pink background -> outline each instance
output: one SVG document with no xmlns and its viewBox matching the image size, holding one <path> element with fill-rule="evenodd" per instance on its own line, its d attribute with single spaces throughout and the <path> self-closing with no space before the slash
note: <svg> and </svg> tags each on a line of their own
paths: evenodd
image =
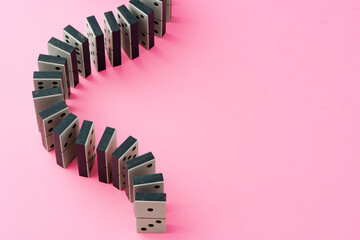
<svg viewBox="0 0 360 240">
<path fill-rule="evenodd" d="M 136 234 L 133 207 L 122 191 L 98 181 L 97 166 L 93 169 L 90 179 L 79 177 L 76 160 L 66 169 L 56 166 L 54 152 L 47 153 L 42 147 L 40 135 L 37 131 L 31 92 L 33 88 L 32 74 L 37 68 L 38 53 L 47 53 L 47 42 L 52 36 L 61 38 L 62 30 L 68 23 L 85 33 L 85 17 L 95 14 L 102 26 L 102 12 L 115 9 L 126 1 L 109 1 L 65 0 L 60 2 L 40 0 L 22 2 L 1 0 L 0 9 L 1 39 L 1 120 L 0 229 L 0 239 L 212 239 L 288 239 L 360 239 L 360 116 L 359 112 L 360 92 L 360 0 L 305 0 L 299 1 L 277 0 L 227 1 L 173 0 L 173 21 L 168 25 L 165 37 L 161 39 L 156 38 L 155 47 L 149 52 L 140 47 L 140 57 L 132 62 L 123 54 L 123 66 L 113 68 L 108 63 L 106 72 L 94 72 L 88 79 L 82 79 L 68 102 L 71 111 L 80 118 L 95 121 L 97 142 L 106 126 L 116 127 L 120 143 L 130 134 L 139 140 L 140 153 L 153 152 L 157 160 L 157 170 L 164 174 L 167 197 L 168 234 Z"/>
</svg>

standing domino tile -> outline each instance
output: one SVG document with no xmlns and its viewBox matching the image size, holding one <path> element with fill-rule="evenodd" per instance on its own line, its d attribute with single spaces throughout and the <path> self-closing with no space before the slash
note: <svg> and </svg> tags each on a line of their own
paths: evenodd
<svg viewBox="0 0 360 240">
<path fill-rule="evenodd" d="M 98 169 L 99 181 L 105 183 L 110 183 L 112 178 L 112 168 L 111 164 L 112 154 L 115 150 L 117 147 L 117 142 L 116 131 L 114 128 L 106 127 L 106 128 L 98 145 L 97 150 Z"/>
<path fill-rule="evenodd" d="M 138 0 L 131 0 L 128 4 L 129 11 L 135 16 L 138 22 L 138 32 L 139 44 L 143 46 L 147 50 L 151 49 L 154 45 L 154 11 L 150 8 Z"/>
<path fill-rule="evenodd" d="M 63 74 L 62 75 L 64 94 L 66 99 L 70 97 L 71 92 L 70 87 L 70 83 L 68 70 L 68 66 L 66 58 L 59 57 L 47 55 L 40 54 L 38 58 L 38 65 L 39 71 L 59 71 Z"/>
<path fill-rule="evenodd" d="M 94 15 L 86 18 L 86 21 L 87 35 L 89 39 L 90 51 L 90 56 L 93 63 L 97 71 L 99 72 L 106 69 L 105 57 L 104 40 L 104 35 Z"/>
<path fill-rule="evenodd" d="M 53 136 L 53 130 L 64 118 L 68 113 L 69 115 L 69 109 L 67 105 L 66 105 L 64 101 L 62 101 L 54 105 L 39 113 L 39 118 L 42 141 L 43 145 L 47 151 L 51 151 L 54 147 Z"/>
<path fill-rule="evenodd" d="M 105 42 L 105 46 L 107 54 L 112 66 L 116 66 L 121 65 L 121 35 L 120 28 L 117 23 L 112 11 L 109 11 L 104 13 L 104 22 Z"/>
<path fill-rule="evenodd" d="M 70 84 L 71 87 L 75 87 L 79 82 L 78 71 L 76 56 L 76 51 L 74 47 L 64 42 L 63 42 L 56 38 L 52 37 L 48 42 L 48 51 L 49 55 L 53 55 L 58 57 L 62 57 L 67 59 Z"/>
<path fill-rule="evenodd" d="M 164 193 L 164 182 L 162 173 L 157 173 L 159 174 L 154 174 L 142 176 L 138 176 L 133 178 L 133 192 L 134 196 L 132 197 L 136 198 L 135 197 L 136 192 L 143 192 L 160 193 Z"/>
<path fill-rule="evenodd" d="M 76 55 L 78 70 L 79 74 L 84 78 L 85 78 L 91 74 L 90 58 L 89 43 L 88 38 L 87 38 L 81 33 L 70 25 L 67 25 L 63 30 L 63 38 L 65 42 L 75 47 L 76 51 Z"/>
<path fill-rule="evenodd" d="M 117 16 L 117 20 L 119 25 L 121 29 L 121 45 L 124 51 L 130 59 L 134 59 L 139 56 L 138 37 L 138 23 L 136 19 L 124 5 L 119 6 L 116 11 Z"/>
<path fill-rule="evenodd" d="M 40 123 L 38 118 L 38 114 L 48 108 L 59 102 L 64 101 L 64 98 L 62 92 L 60 88 L 50 88 L 48 89 L 34 90 L 32 93 L 34 104 L 36 117 L 39 131 L 40 131 Z"/>
<path fill-rule="evenodd" d="M 166 32 L 166 0 L 139 0 L 142 2 L 152 9 L 154 12 L 154 30 L 155 36 L 159 37 L 163 37 Z"/>
<path fill-rule="evenodd" d="M 120 190 L 124 188 L 125 184 L 125 168 L 124 164 L 131 159 L 136 157 L 138 154 L 138 141 L 134 138 L 131 135 L 113 152 L 112 157 L 112 175 L 113 185 Z"/>
<path fill-rule="evenodd" d="M 79 131 L 79 120 L 77 116 L 71 113 L 69 113 L 58 125 L 53 131 L 54 144 L 57 164 L 65 169 L 69 165 L 76 156 L 76 146 L 75 141 L 78 135 Z"/>
<path fill-rule="evenodd" d="M 137 230 L 138 233 L 166 233 L 166 219 L 157 218 L 136 218 L 136 222 Z"/>
<path fill-rule="evenodd" d="M 76 152 L 78 163 L 79 175 L 85 177 L 89 177 L 91 171 L 94 164 L 96 155 L 95 150 L 95 139 L 94 126 L 93 122 L 85 120 L 84 120 L 77 138 L 76 141 Z"/>
<path fill-rule="evenodd" d="M 172 11 L 172 0 L 166 0 L 166 22 L 170 22 L 171 21 Z"/>
<path fill-rule="evenodd" d="M 164 193 L 151 193 L 137 192 L 135 195 L 134 210 L 136 219 L 137 218 L 166 218 L 166 194 Z"/>
<path fill-rule="evenodd" d="M 149 193 L 137 192 L 135 196 L 134 209 L 136 219 L 137 227 L 137 232 L 158 233 L 166 233 L 166 193 Z"/>
<path fill-rule="evenodd" d="M 155 159 L 152 153 L 150 152 L 135 158 L 129 161 L 125 162 L 125 186 L 126 194 L 130 201 L 133 202 L 134 200 L 133 195 L 133 178 L 139 176 L 153 174 L 155 174 L 156 171 L 155 166 Z"/>
<path fill-rule="evenodd" d="M 61 72 L 53 71 L 38 71 L 40 72 L 35 71 L 33 74 L 33 78 L 34 86 L 35 90 L 47 89 L 52 88 L 56 88 L 58 87 L 62 89 L 63 96 L 65 97 L 63 85 L 62 73 Z"/>
</svg>

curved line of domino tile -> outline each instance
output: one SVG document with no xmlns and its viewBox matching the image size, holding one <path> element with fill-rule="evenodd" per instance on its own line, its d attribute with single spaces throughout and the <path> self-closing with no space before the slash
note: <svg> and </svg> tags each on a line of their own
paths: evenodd
<svg viewBox="0 0 360 240">
<path fill-rule="evenodd" d="M 60 75 L 60 82 L 53 81 L 53 88 L 44 86 L 41 80 L 36 81 L 36 75 L 34 71 L 34 84 L 35 90 L 33 94 L 35 109 L 40 130 L 42 134 L 42 139 L 44 147 L 50 152 L 55 147 L 56 156 L 58 165 L 59 165 L 65 168 L 77 157 L 78 161 L 79 175 L 82 176 L 89 177 L 93 166 L 94 165 L 96 153 L 94 153 L 96 144 L 95 141 L 94 126 L 93 122 L 84 120 L 81 128 L 79 132 L 79 118 L 71 113 L 70 112 L 68 107 L 65 103 L 65 98 L 70 98 L 70 87 L 65 85 L 69 84 L 69 76 L 67 76 L 67 80 L 64 80 L 64 74 L 59 74 L 59 71 L 63 71 L 59 67 L 55 67 L 55 71 L 50 71 Z M 141 215 L 137 220 L 137 232 L 151 232 L 166 233 L 166 195 L 163 188 L 163 181 L 162 174 L 156 174 L 158 176 L 153 180 L 147 171 L 145 178 L 138 174 L 138 181 L 142 189 L 144 189 L 144 184 L 148 183 L 152 190 L 146 189 L 141 191 L 135 198 L 140 201 L 135 201 L 134 205 L 135 213 L 136 214 L 142 211 L 146 213 L 139 214 Z M 130 136 L 125 142 L 118 147 L 117 142 L 116 130 L 112 128 L 113 134 L 109 141 L 113 139 L 116 140 L 107 145 L 106 149 L 108 150 L 111 143 L 114 147 L 107 155 L 111 154 L 112 161 L 116 160 L 118 170 L 120 169 L 119 181 L 119 186 L 115 186 L 114 182 L 112 184 L 120 190 L 122 190 L 124 184 L 122 183 L 121 174 L 123 178 L 128 173 L 127 168 L 136 170 L 137 168 L 144 167 L 145 171 L 153 165 L 153 176 L 155 176 L 155 160 L 151 152 L 148 153 L 141 156 L 136 156 L 138 152 L 138 141 Z M 66 59 L 63 64 L 64 68 L 63 72 L 66 74 L 71 72 L 78 78 L 79 73 L 85 78 L 91 74 L 91 66 L 89 66 L 89 73 L 83 72 L 79 69 L 76 75 L 77 69 L 74 69 L 74 65 L 70 66 L 70 64 L 75 62 L 75 66 L 80 65 L 82 61 L 78 61 L 75 54 L 79 55 L 84 59 L 84 54 L 98 55 L 93 51 L 89 50 L 89 52 L 84 52 L 80 54 L 79 44 L 76 42 L 72 44 L 69 42 L 69 38 L 64 31 L 71 25 L 63 29 L 64 40 L 68 43 L 66 43 L 56 39 L 54 40 L 62 45 L 73 49 L 68 57 L 72 58 L 72 62 L 66 60 L 70 59 L 63 58 L 55 54 L 49 50 L 49 56 L 53 56 L 60 57 L 57 59 Z M 107 54 L 112 66 L 121 65 L 121 45 L 117 50 L 120 57 L 120 63 L 118 64 L 114 63 L 115 56 L 110 52 L 115 50 L 110 47 L 107 47 L 107 44 L 111 43 L 111 40 L 114 40 L 114 36 L 110 39 L 108 34 L 113 34 L 105 27 L 108 23 L 110 28 L 115 26 L 111 26 L 111 22 L 105 21 L 105 19 L 115 20 L 112 11 L 104 13 L 104 24 L 105 38 L 94 16 L 88 17 L 86 25 L 89 29 L 88 23 L 91 21 L 96 23 L 99 29 L 91 32 L 87 31 L 88 38 L 98 34 L 99 40 L 91 43 L 95 47 L 97 47 L 98 41 L 101 42 L 101 38 L 106 41 L 102 45 L 106 50 Z M 148 5 L 151 1 L 155 6 L 159 7 L 159 4 L 163 4 L 164 14 L 164 23 L 166 19 L 170 23 L 170 16 L 171 0 L 166 0 L 170 3 L 167 6 L 165 0 L 140 0 Z M 126 37 L 134 38 L 134 34 L 130 37 L 125 28 L 127 24 L 135 24 L 130 22 L 121 23 L 119 13 L 118 16 L 118 31 L 117 40 L 121 42 L 121 30 L 125 33 Z M 164 211 L 162 217 L 156 216 L 151 217 L 151 212 L 155 212 L 150 202 L 158 204 L 161 203 Z M 75 145 L 75 155 L 70 157 L 69 161 L 65 163 L 62 155 L 70 154 L 65 152 L 65 150 L 69 150 L 71 144 Z M 89 56 L 87 57 L 93 61 L 97 71 L 100 71 L 106 69 L 105 56 L 105 52 L 102 52 L 104 63 L 103 69 L 99 69 L 99 62 L 95 61 L 93 56 L 92 58 Z M 67 149 L 67 141 L 63 147 L 61 142 L 64 131 L 72 141 Z M 100 167 L 99 170 L 99 181 L 107 183 L 111 183 L 110 177 L 115 178 L 110 175 L 106 168 L 106 181 L 100 179 Z M 119 160 L 114 157 L 116 150 L 123 150 L 127 148 L 127 149 Z M 140 18 L 144 18 L 144 16 L 140 14 L 138 15 L 131 12 L 134 16 L 131 17 L 136 21 L 137 26 L 140 22 Z M 86 172 L 80 172 L 82 171 L 80 166 L 79 157 L 84 159 Z M 130 13 L 124 5 L 121 5 L 118 9 L 122 8 L 126 12 L 122 12 L 125 17 L 131 18 L 128 14 Z M 58 101 L 53 99 L 46 98 L 50 96 L 53 98 L 53 96 L 60 92 L 60 100 L 62 96 L 62 101 Z M 49 135 L 45 136 L 46 132 L 45 125 L 53 123 L 53 128 L 48 129 Z M 49 117 L 55 117 L 53 116 L 59 113 L 57 125 L 53 119 L 48 120 Z M 54 142 L 49 148 L 47 144 L 48 138 L 49 136 Z M 147 15 L 149 23 L 153 21 L 154 14 Z M 84 39 L 89 43 L 89 39 L 85 37 L 78 31 L 78 35 Z M 122 175 L 120 166 L 124 165 L 126 165 L 126 169 L 122 168 L 126 173 Z M 45 109 L 39 112 L 37 106 L 42 104 Z M 132 200 L 132 194 L 128 193 L 127 182 L 126 184 L 128 199 Z M 73 77 L 71 87 L 76 87 L 77 83 Z M 149 50 L 152 47 L 147 45 L 142 41 L 143 47 Z M 126 54 L 131 59 L 135 59 L 138 55 L 134 57 L 133 54 Z M 40 70 L 40 62 L 39 64 L 39 73 L 50 72 L 48 71 Z M 102 139 L 106 134 L 108 129 L 112 129 L 107 127 L 104 132 Z M 70 71 L 70 69 L 66 70 L 66 66 L 71 67 L 75 72 Z M 155 18 L 154 23 L 159 25 L 159 21 Z M 57 89 L 59 83 L 62 85 L 60 90 Z M 72 136 L 74 127 L 77 133 Z M 42 94 L 46 91 L 48 95 L 44 97 Z M 71 129 L 70 135 L 68 134 L 65 131 Z M 165 26 L 164 28 L 164 32 L 160 33 L 162 37 L 165 33 Z M 69 95 L 65 96 L 67 88 Z M 102 51 L 105 49 L 99 49 L 98 47 L 97 51 Z M 135 34 L 138 35 L 137 27 L 136 29 Z M 99 147 L 101 140 L 100 141 L 97 150 L 98 154 Z M 155 35 L 159 33 L 155 29 Z M 36 99 L 42 99 L 40 103 Z M 159 194 L 159 190 L 153 190 L 162 188 Z M 137 1 L 138 0 L 133 0 L 128 3 Z M 107 164 L 108 158 L 105 162 L 105 166 Z M 139 43 L 135 43 L 137 48 Z M 48 42 L 50 43 L 54 38 L 53 38 Z M 61 134 L 56 135 L 58 131 Z M 113 164 L 109 167 L 112 167 L 116 164 Z M 159 180 L 159 175 L 161 175 L 161 179 Z M 136 154 L 132 155 L 135 150 Z M 63 110 L 61 105 L 65 107 Z M 90 160 L 86 157 L 86 156 L 90 157 Z M 59 163 L 59 159 L 63 161 Z M 146 160 L 150 159 L 150 161 L 143 161 Z M 151 27 L 148 28 L 152 31 Z M 101 34 L 97 31 L 100 30 Z M 65 118 L 66 112 L 68 113 Z M 40 61 L 40 55 L 38 61 Z M 92 141 L 94 142 L 92 147 Z M 99 158 L 98 160 L 98 166 L 99 164 Z M 130 162 L 129 160 L 135 160 Z M 92 163 L 88 162 L 91 160 Z M 84 65 L 84 60 L 82 64 Z M 146 203 L 144 207 L 144 202 Z M 159 185 L 160 182 L 161 187 Z"/>
</svg>

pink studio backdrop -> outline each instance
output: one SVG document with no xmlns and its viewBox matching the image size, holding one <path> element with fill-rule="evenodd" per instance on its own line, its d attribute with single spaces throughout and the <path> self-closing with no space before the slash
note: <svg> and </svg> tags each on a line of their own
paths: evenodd
<svg viewBox="0 0 360 240">
<path fill-rule="evenodd" d="M 0 176 L 0 239 L 195 239 L 287 240 L 292 239 L 360 239 L 360 49 L 360 0 L 307 0 L 301 1 L 263 0 L 203 1 L 173 0 L 173 18 L 163 39 L 155 38 L 156 46 L 148 52 L 140 47 L 140 57 L 132 61 L 122 54 L 123 65 L 113 68 L 107 63 L 107 70 L 99 73 L 94 71 L 87 79 L 80 78 L 80 83 L 67 103 L 80 120 L 91 120 L 95 123 L 97 143 L 106 126 L 117 128 L 119 143 L 131 134 L 139 140 L 140 153 L 152 151 L 157 160 L 157 171 L 164 174 L 167 197 L 167 234 L 136 234 L 133 207 L 123 192 L 98 181 L 97 166 L 93 170 L 90 178 L 79 177 L 76 160 L 65 170 L 56 165 L 54 152 L 47 153 L 42 147 L 40 135 L 37 130 L 31 93 L 33 89 L 32 74 L 37 68 L 38 53 L 47 53 L 47 42 L 52 36 L 62 38 L 62 29 L 69 23 L 85 34 L 85 17 L 95 15 L 102 26 L 102 12 L 114 9 L 127 1 L 105 1 L 65 0 L 60 2 L 40 0 L 22 2 L 1 0 L 0 9 L 1 39 L 1 143 L 2 170 Z"/>
</svg>

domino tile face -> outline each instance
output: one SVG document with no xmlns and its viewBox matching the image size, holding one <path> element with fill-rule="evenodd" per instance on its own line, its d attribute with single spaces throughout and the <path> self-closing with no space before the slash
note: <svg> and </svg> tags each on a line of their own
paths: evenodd
<svg viewBox="0 0 360 240">
<path fill-rule="evenodd" d="M 104 39 L 104 35 L 95 17 L 91 16 L 86 18 L 86 23 L 87 35 L 89 40 L 90 52 L 90 57 L 95 67 L 95 68 L 98 72 L 102 71 L 106 69 L 105 56 Z"/>
<path fill-rule="evenodd" d="M 139 55 L 139 51 L 138 44 L 130 43 L 125 39 L 127 38 L 122 36 L 121 41 L 122 47 L 127 56 L 132 60 L 133 59 L 137 58 Z"/>
<path fill-rule="evenodd" d="M 112 179 L 112 154 L 115 150 L 117 147 L 117 143 L 116 130 L 113 128 L 107 127 L 104 132 L 100 141 L 97 148 L 98 172 L 99 177 L 99 181 L 105 183 L 110 183 Z"/>
<path fill-rule="evenodd" d="M 140 32 L 139 30 L 139 44 L 146 49 L 149 50 L 153 47 L 154 47 L 154 34 L 153 32 L 151 37 L 151 34 L 145 34 L 144 32 Z"/>
<path fill-rule="evenodd" d="M 137 192 L 135 195 L 134 207 L 135 217 L 138 218 L 166 218 L 166 194 L 164 193 L 149 193 Z"/>
<path fill-rule="evenodd" d="M 125 6 L 126 5 L 121 5 L 123 6 L 118 7 L 116 11 L 117 17 L 117 22 L 119 26 L 121 29 L 121 34 L 122 34 L 127 37 L 127 41 L 130 43 L 138 43 L 138 23 L 136 19 L 131 13 Z"/>
<path fill-rule="evenodd" d="M 52 106 L 59 102 L 64 101 L 64 98 L 62 93 L 61 88 L 49 88 L 51 89 L 46 89 L 36 90 L 32 92 L 35 110 L 36 117 L 38 126 L 38 130 L 40 131 L 40 124 L 38 116 L 39 113 Z"/>
<path fill-rule="evenodd" d="M 149 7 L 154 11 L 154 30 L 155 36 L 159 37 L 163 37 L 166 32 L 166 7 L 167 5 L 166 0 L 140 0 L 141 2 L 145 4 Z"/>
<path fill-rule="evenodd" d="M 75 47 L 76 51 L 76 58 L 78 69 L 79 74 L 84 78 L 88 77 L 91 74 L 90 57 L 89 42 L 87 37 L 86 37 L 81 33 L 73 27 L 69 25 L 63 29 L 63 37 L 64 41 L 74 47 Z"/>
<path fill-rule="evenodd" d="M 94 124 L 90 121 L 84 120 L 77 138 L 76 141 L 76 152 L 77 156 L 78 164 L 79 175 L 85 177 L 89 177 L 94 164 L 96 155 L 95 148 L 96 141 L 95 136 Z"/>
<path fill-rule="evenodd" d="M 129 10 L 136 18 L 138 22 L 138 34 L 139 44 L 148 50 L 152 48 L 154 45 L 154 11 L 138 0 L 131 0 L 128 5 Z"/>
<path fill-rule="evenodd" d="M 142 176 L 138 176 L 133 178 L 133 196 L 135 200 L 135 196 L 136 192 L 141 192 L 160 193 L 164 193 L 164 182 L 162 173 L 157 173 L 159 174 L 154 174 Z"/>
<path fill-rule="evenodd" d="M 66 105 L 64 101 L 62 101 L 50 107 L 39 113 L 39 118 L 42 141 L 44 148 L 48 151 L 50 151 L 54 149 L 53 135 L 52 133 L 54 128 L 64 119 L 67 114 L 69 114 L 69 109 L 67 105 Z"/>
<path fill-rule="evenodd" d="M 130 160 L 134 158 L 138 155 L 138 141 L 134 138 L 131 135 L 113 152 L 112 157 L 112 175 L 113 185 L 120 190 L 124 188 L 125 186 L 125 163 Z"/>
<path fill-rule="evenodd" d="M 105 37 L 104 41 L 105 43 L 105 47 L 107 54 L 112 66 L 116 66 L 121 65 L 121 32 L 116 20 L 111 10 L 108 12 L 104 13 L 104 29 Z"/>
<path fill-rule="evenodd" d="M 139 0 L 146 5 L 154 11 L 154 18 L 162 21 L 166 20 L 166 4 L 167 4 L 165 0 Z"/>
<path fill-rule="evenodd" d="M 137 232 L 140 233 L 166 233 L 166 219 L 164 218 L 136 218 L 136 224 Z"/>
<path fill-rule="evenodd" d="M 52 134 L 48 136 L 44 136 L 42 132 L 41 135 L 42 139 L 42 143 L 44 147 L 47 151 L 50 151 L 54 149 L 54 143 L 53 136 Z"/>
<path fill-rule="evenodd" d="M 64 93 L 62 74 L 61 72 L 53 71 L 36 71 L 33 73 L 33 77 L 34 89 L 37 90 L 53 88 L 61 88 L 64 97 L 65 99 L 65 91 Z"/>
<path fill-rule="evenodd" d="M 159 20 L 155 19 L 154 22 L 154 32 L 155 36 L 160 37 L 160 38 L 163 37 L 166 32 L 166 30 L 165 26 L 164 21 Z"/>
<path fill-rule="evenodd" d="M 68 65 L 68 69 L 70 84 L 71 87 L 75 87 L 79 82 L 78 71 L 76 56 L 76 52 L 74 47 L 56 38 L 52 37 L 48 42 L 48 49 L 49 55 L 66 58 L 67 60 Z"/>
<path fill-rule="evenodd" d="M 40 54 L 38 58 L 38 65 L 39 71 L 58 71 L 62 73 L 63 86 L 65 98 L 67 99 L 69 98 L 71 93 L 69 75 L 68 71 L 68 67 L 66 58 L 57 57 L 48 55 Z"/>
<path fill-rule="evenodd" d="M 69 165 L 76 156 L 76 146 L 75 142 L 79 132 L 79 121 L 78 117 L 71 113 L 69 113 L 58 125 L 53 131 L 56 159 L 58 165 L 65 168 Z"/>
<path fill-rule="evenodd" d="M 135 158 L 129 161 L 125 162 L 125 186 L 126 194 L 130 201 L 133 202 L 134 200 L 133 195 L 133 178 L 139 176 L 154 174 L 156 173 L 155 163 L 155 159 L 152 153 L 150 152 Z"/>
<path fill-rule="evenodd" d="M 130 0 L 128 4 L 128 8 L 131 14 L 137 19 L 138 23 L 138 28 L 147 33 L 153 32 L 153 25 L 149 24 L 150 22 L 154 20 L 154 11 L 146 5 L 138 0 Z"/>
<path fill-rule="evenodd" d="M 118 7 L 116 11 L 117 21 L 121 29 L 121 45 L 124 51 L 130 59 L 134 59 L 139 56 L 138 39 L 138 23 L 136 19 L 127 8 L 123 5 L 119 7 Z"/>
</svg>

